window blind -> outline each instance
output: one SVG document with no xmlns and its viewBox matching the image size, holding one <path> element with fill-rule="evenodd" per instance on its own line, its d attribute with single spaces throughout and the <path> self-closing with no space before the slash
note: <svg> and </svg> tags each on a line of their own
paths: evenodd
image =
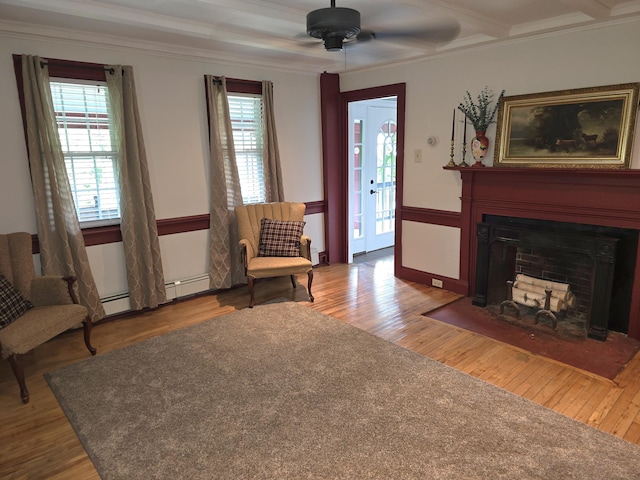
<svg viewBox="0 0 640 480">
<path fill-rule="evenodd" d="M 243 204 L 266 202 L 263 156 L 263 130 L 262 97 L 258 95 L 240 94 L 228 95 L 229 109 L 232 127 L 237 166 L 241 185 Z"/>
<path fill-rule="evenodd" d="M 79 222 L 113 223 L 112 219 L 120 219 L 119 198 L 116 168 L 117 156 L 113 139 L 113 132 L 109 107 L 108 90 L 104 82 L 83 83 L 65 79 L 65 81 L 51 80 L 50 84 L 57 125 L 68 177 L 71 186 Z"/>
</svg>

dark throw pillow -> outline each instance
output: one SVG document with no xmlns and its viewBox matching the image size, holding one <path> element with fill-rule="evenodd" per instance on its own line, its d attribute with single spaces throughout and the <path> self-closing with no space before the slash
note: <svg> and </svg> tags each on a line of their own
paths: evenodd
<svg viewBox="0 0 640 480">
<path fill-rule="evenodd" d="M 261 221 L 260 239 L 258 256 L 263 257 L 296 257 L 300 256 L 300 241 L 305 223 L 304 221 L 293 221 L 275 220 L 264 218 Z"/>
<path fill-rule="evenodd" d="M 0 329 L 7 326 L 31 308 L 33 308 L 33 304 L 24 298 L 3 275 L 0 274 Z"/>
</svg>

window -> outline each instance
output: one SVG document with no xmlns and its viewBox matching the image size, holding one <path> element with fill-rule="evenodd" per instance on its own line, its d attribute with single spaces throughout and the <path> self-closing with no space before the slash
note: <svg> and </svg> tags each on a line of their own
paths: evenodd
<svg viewBox="0 0 640 480">
<path fill-rule="evenodd" d="M 364 237 L 364 233 L 363 229 L 364 223 L 364 188 L 363 184 L 364 178 L 363 171 L 364 145 L 364 120 L 359 119 L 355 119 L 353 124 L 354 140 L 354 149 L 353 156 L 354 160 L 353 173 L 353 239 L 359 239 Z"/>
<path fill-rule="evenodd" d="M 376 234 L 381 234 L 393 231 L 395 228 L 395 220 L 396 174 L 397 144 L 397 128 L 395 122 L 388 120 L 378 129 L 377 140 L 376 189 L 379 195 L 376 195 Z"/>
<path fill-rule="evenodd" d="M 50 84 L 60 140 L 78 217 L 83 227 L 117 223 L 120 217 L 118 184 L 116 167 L 117 161 L 109 105 L 108 90 L 105 82 L 87 81 L 52 78 Z"/>
<path fill-rule="evenodd" d="M 235 93 L 228 95 L 229 108 L 232 126 L 236 159 L 244 204 L 255 203 L 262 203 L 266 201 L 263 155 L 263 133 L 262 96 L 258 94 L 241 94 Z"/>
</svg>

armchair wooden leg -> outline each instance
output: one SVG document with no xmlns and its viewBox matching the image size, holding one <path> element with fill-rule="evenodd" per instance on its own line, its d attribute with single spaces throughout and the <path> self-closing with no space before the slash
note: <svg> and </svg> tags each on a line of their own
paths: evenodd
<svg viewBox="0 0 640 480">
<path fill-rule="evenodd" d="M 91 355 L 96 355 L 96 350 L 91 344 L 90 340 L 92 327 L 92 323 L 88 315 L 83 322 L 84 340 L 86 347 L 90 351 Z"/>
<path fill-rule="evenodd" d="M 254 277 L 248 276 L 247 279 L 250 295 L 250 301 L 249 308 L 253 308 L 254 304 Z"/>
<path fill-rule="evenodd" d="M 311 289 L 313 278 L 313 270 L 309 270 L 308 273 L 308 292 L 309 298 L 311 302 L 314 302 L 314 298 L 312 294 Z"/>
<path fill-rule="evenodd" d="M 297 288 L 296 278 L 295 275 L 290 275 L 290 277 L 293 288 Z"/>
<path fill-rule="evenodd" d="M 20 388 L 20 396 L 22 400 L 25 404 L 29 402 L 29 393 L 26 386 L 25 380 L 24 373 L 20 356 L 16 354 L 11 354 L 8 359 L 11 366 Z"/>
</svg>

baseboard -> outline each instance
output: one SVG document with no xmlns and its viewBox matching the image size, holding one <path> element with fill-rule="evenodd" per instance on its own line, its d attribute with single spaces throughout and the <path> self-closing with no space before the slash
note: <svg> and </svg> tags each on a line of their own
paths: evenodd
<svg viewBox="0 0 640 480">
<path fill-rule="evenodd" d="M 461 280 L 421 271 L 402 266 L 398 270 L 398 278 L 426 285 L 433 286 L 433 280 L 442 282 L 442 288 L 446 290 L 467 296 L 469 288 L 468 282 L 463 281 Z"/>
</svg>

